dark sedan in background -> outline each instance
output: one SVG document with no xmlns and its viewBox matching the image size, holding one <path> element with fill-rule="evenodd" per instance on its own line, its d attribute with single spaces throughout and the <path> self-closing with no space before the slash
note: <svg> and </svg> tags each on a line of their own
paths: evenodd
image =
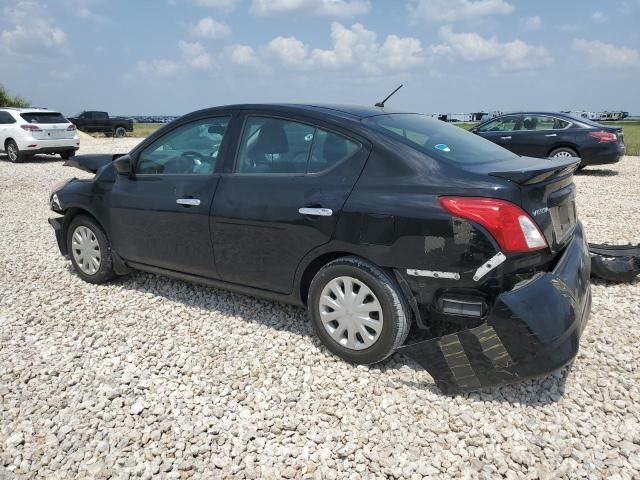
<svg viewBox="0 0 640 480">
<path fill-rule="evenodd" d="M 542 158 L 558 158 L 579 157 L 581 161 L 580 167 L 618 162 L 625 152 L 622 128 L 605 126 L 586 119 L 580 119 L 566 114 L 538 112 L 520 112 L 500 116 L 481 123 L 475 127 L 471 131 L 519 155 Z"/>
</svg>

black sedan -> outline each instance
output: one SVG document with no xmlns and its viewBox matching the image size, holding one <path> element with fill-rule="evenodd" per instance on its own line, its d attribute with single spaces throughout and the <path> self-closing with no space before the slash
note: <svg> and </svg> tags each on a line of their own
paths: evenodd
<svg viewBox="0 0 640 480">
<path fill-rule="evenodd" d="M 69 257 L 77 274 L 87 282 L 102 283 L 135 269 L 306 306 L 318 337 L 329 350 L 351 363 L 366 364 L 378 363 L 399 350 L 426 367 L 444 392 L 467 390 L 545 374 L 569 362 L 577 354 L 578 342 L 590 310 L 589 257 L 582 227 L 576 217 L 573 173 L 579 163 L 570 157 L 553 160 L 521 157 L 464 130 L 418 114 L 396 113 L 381 108 L 297 105 L 239 105 L 202 110 L 182 117 L 156 132 L 126 155 L 79 156 L 68 162 L 97 174 L 90 180 L 71 180 L 50 195 L 51 208 L 61 215 L 50 219 L 62 254 Z M 410 329 L 423 330 L 420 341 L 405 343 Z"/>
<path fill-rule="evenodd" d="M 589 120 L 558 113 L 532 112 L 520 112 L 500 116 L 483 122 L 474 127 L 471 131 L 519 155 L 543 158 L 558 158 L 579 157 L 581 161 L 580 167 L 618 162 L 625 152 L 622 128 L 605 126 Z"/>
</svg>

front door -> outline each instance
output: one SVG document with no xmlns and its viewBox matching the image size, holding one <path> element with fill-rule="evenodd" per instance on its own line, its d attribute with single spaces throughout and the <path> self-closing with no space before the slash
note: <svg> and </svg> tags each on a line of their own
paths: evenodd
<svg viewBox="0 0 640 480">
<path fill-rule="evenodd" d="M 220 176 L 216 169 L 223 163 L 228 141 L 226 136 L 231 116 L 217 116 L 188 122 L 173 129 L 133 156 L 134 174 L 130 177 L 119 175 L 111 193 L 110 223 L 114 249 L 126 260 L 207 277 L 216 277 L 216 272 L 211 240 L 209 213 Z"/>
<path fill-rule="evenodd" d="M 213 239 L 216 263 L 220 277 L 227 281 L 283 293 L 291 293 L 295 271 L 304 255 L 331 239 L 339 214 L 361 171 L 370 151 L 363 143 L 349 136 L 302 121 L 248 114 L 245 118 L 237 154 L 232 171 L 222 177 L 214 200 L 215 234 Z"/>
<path fill-rule="evenodd" d="M 519 155 L 519 152 L 515 151 L 514 146 L 512 143 L 514 132 L 518 129 L 521 122 L 521 117 L 518 115 L 510 115 L 498 118 L 497 118 L 478 128 L 477 134 Z"/>
</svg>

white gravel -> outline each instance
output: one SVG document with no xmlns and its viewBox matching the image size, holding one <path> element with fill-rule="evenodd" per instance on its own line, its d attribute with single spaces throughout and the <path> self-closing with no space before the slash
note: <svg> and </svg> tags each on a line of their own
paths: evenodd
<svg viewBox="0 0 640 480">
<path fill-rule="evenodd" d="M 592 316 L 573 367 L 547 378 L 451 398 L 438 393 L 429 374 L 398 354 L 376 368 L 355 367 L 332 357 L 313 336 L 304 311 L 293 307 L 139 273 L 102 287 L 85 283 L 72 273 L 70 264 L 60 256 L 49 224 L 48 193 L 54 183 L 82 172 L 62 167 L 60 161 L 45 160 L 15 165 L 0 159 L 0 477 L 81 478 L 189 478 L 449 478 L 638 478 L 640 470 L 640 383 L 638 363 L 640 347 L 640 282 L 624 285 L 595 284 Z M 611 168 L 589 169 L 577 177 L 580 213 L 591 241 L 640 242 L 640 157 L 628 157 Z M 96 141 L 82 151 L 127 151 L 138 139 Z"/>
</svg>

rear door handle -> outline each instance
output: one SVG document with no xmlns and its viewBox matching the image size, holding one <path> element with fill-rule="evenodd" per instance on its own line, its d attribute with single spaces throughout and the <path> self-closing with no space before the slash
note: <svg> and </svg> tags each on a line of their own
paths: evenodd
<svg viewBox="0 0 640 480">
<path fill-rule="evenodd" d="M 177 205 L 178 204 L 188 206 L 199 206 L 201 202 L 200 199 L 190 198 L 180 198 L 176 200 Z"/>
<path fill-rule="evenodd" d="M 317 208 L 305 207 L 303 208 L 299 208 L 298 212 L 303 215 L 316 216 L 320 216 L 327 217 L 332 216 L 333 212 L 330 208 Z"/>
<path fill-rule="evenodd" d="M 557 134 L 553 133 L 555 134 L 546 134 L 545 137 L 557 137 Z"/>
<path fill-rule="evenodd" d="M 509 140 L 513 138 L 510 136 L 502 136 L 504 137 L 499 137 L 503 140 Z"/>
</svg>

